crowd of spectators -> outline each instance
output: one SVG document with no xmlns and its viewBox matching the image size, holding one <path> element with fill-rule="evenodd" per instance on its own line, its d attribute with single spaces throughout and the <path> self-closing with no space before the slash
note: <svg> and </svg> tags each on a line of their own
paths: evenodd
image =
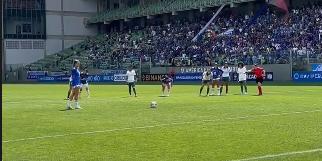
<svg viewBox="0 0 322 161">
<path fill-rule="evenodd" d="M 251 14 L 235 17 L 231 16 L 227 17 L 221 15 L 212 23 L 208 29 L 196 42 L 191 41 L 210 17 L 206 16 L 202 19 L 197 20 L 193 22 L 184 20 L 172 22 L 163 26 L 151 26 L 146 28 L 134 30 L 130 30 L 108 34 L 98 38 L 88 40 L 84 47 L 89 58 L 94 61 L 97 66 L 103 62 L 107 61 L 117 67 L 121 67 L 124 62 L 140 59 L 144 61 L 151 61 L 153 65 L 168 66 L 197 66 L 210 65 L 215 62 L 219 63 L 228 62 L 232 65 L 242 61 L 246 64 L 282 64 L 289 63 L 290 59 L 290 52 L 295 53 L 291 55 L 295 58 L 300 57 L 307 58 L 322 59 L 322 6 L 309 7 L 311 8 L 295 9 L 291 10 L 288 15 L 279 14 L 269 9 L 263 13 L 259 17 Z"/>
</svg>

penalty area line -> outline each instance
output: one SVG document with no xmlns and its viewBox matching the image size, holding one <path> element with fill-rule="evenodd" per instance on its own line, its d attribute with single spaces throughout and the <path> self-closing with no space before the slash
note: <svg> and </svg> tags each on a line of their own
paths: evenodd
<svg viewBox="0 0 322 161">
<path fill-rule="evenodd" d="M 310 153 L 322 152 L 322 148 L 317 148 L 319 149 L 314 149 L 302 151 L 296 151 L 283 153 L 277 154 L 272 154 L 261 156 L 248 158 L 236 160 L 230 160 L 233 161 L 251 161 L 255 160 L 270 159 L 275 158 L 288 156 L 297 155 L 303 154 Z"/>
<path fill-rule="evenodd" d="M 50 138 L 54 138 L 70 136 L 75 135 L 82 135 L 99 133 L 103 133 L 121 131 L 139 129 L 145 129 L 152 128 L 169 126 L 174 125 L 184 125 L 197 123 L 201 123 L 230 120 L 245 120 L 249 118 L 262 118 L 276 116 L 281 116 L 297 114 L 310 113 L 318 112 L 322 112 L 322 110 L 313 110 L 311 111 L 297 111 L 291 112 L 285 113 L 287 112 L 281 113 L 273 113 L 269 114 L 253 115 L 248 116 L 230 117 L 222 118 L 207 120 L 200 120 L 194 121 L 178 122 L 168 123 L 152 125 L 143 126 L 131 127 L 119 128 L 104 130 L 95 131 L 81 132 L 76 132 L 65 134 L 52 135 L 36 137 L 24 138 L 19 139 L 7 140 L 2 141 L 2 143 L 18 142 L 22 141 L 35 140 Z"/>
</svg>

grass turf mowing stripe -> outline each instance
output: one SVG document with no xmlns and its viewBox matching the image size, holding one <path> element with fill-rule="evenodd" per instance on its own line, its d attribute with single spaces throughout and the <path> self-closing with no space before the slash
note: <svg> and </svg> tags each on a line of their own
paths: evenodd
<svg viewBox="0 0 322 161">
<path fill-rule="evenodd" d="M 274 154 L 270 154 L 268 155 L 255 157 L 243 159 L 235 160 L 231 160 L 234 161 L 250 161 L 255 160 L 270 159 L 280 157 L 295 155 L 301 154 L 310 153 L 322 152 L 322 148 L 317 148 L 319 149 L 314 149 L 302 151 L 286 152 L 287 153 Z"/>
<path fill-rule="evenodd" d="M 24 138 L 21 139 L 5 140 L 1 142 L 4 143 L 17 142 L 21 141 L 36 140 L 50 138 L 55 138 L 68 136 L 75 135 L 82 135 L 100 133 L 111 132 L 128 130 L 139 129 L 145 129 L 159 127 L 175 125 L 179 125 L 196 123 L 209 122 L 219 121 L 228 120 L 241 120 L 249 118 L 259 118 L 264 117 L 279 116 L 296 114 L 311 113 L 318 112 L 322 112 L 322 110 L 313 110 L 311 111 L 299 111 L 284 113 L 276 113 L 259 115 L 247 116 L 233 117 L 229 117 L 221 119 L 207 120 L 194 121 L 182 122 L 165 124 L 161 124 L 145 126 L 133 127 L 121 128 L 105 130 L 96 131 L 82 132 L 78 132 L 66 134 L 52 135 L 36 137 Z"/>
</svg>

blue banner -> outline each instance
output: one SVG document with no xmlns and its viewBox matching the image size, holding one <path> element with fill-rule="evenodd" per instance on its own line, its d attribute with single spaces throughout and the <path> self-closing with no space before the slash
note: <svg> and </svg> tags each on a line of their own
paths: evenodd
<svg viewBox="0 0 322 161">
<path fill-rule="evenodd" d="M 322 71 L 322 64 L 312 64 L 311 67 L 312 71 Z"/>
<path fill-rule="evenodd" d="M 39 77 L 37 80 L 41 82 L 64 82 L 69 81 L 69 76 L 42 76 L 44 77 Z"/>
<path fill-rule="evenodd" d="M 111 75 L 89 75 L 88 80 L 90 82 L 113 82 L 114 80 L 114 74 L 109 74 Z"/>
<path fill-rule="evenodd" d="M 201 81 L 202 79 L 202 73 L 180 73 L 175 75 L 174 81 Z M 264 81 L 273 81 L 274 79 L 273 72 L 266 72 L 266 73 Z M 233 81 L 238 81 L 238 74 L 234 72 L 233 72 L 231 73 L 230 74 L 230 80 Z M 255 81 L 256 79 L 255 75 L 253 74 L 247 74 L 247 81 Z"/>
<path fill-rule="evenodd" d="M 178 73 L 180 74 L 176 74 L 174 78 L 174 81 L 201 81 L 202 79 L 202 73 Z"/>
<path fill-rule="evenodd" d="M 293 81 L 300 82 L 321 82 L 322 84 L 322 71 L 315 71 L 313 72 L 293 72 Z"/>
<path fill-rule="evenodd" d="M 116 82 L 124 82 L 128 79 L 127 78 L 126 74 L 115 74 L 114 77 L 113 81 Z"/>
<path fill-rule="evenodd" d="M 110 74 L 108 75 L 89 75 L 88 79 L 88 82 L 114 82 L 114 80 L 118 81 L 125 81 L 124 77 L 122 77 L 122 80 L 120 80 L 119 75 L 115 80 L 115 76 L 117 76 L 118 75 Z M 71 76 L 43 76 L 38 78 L 38 81 L 43 82 L 68 82 L 70 77 Z"/>
<path fill-rule="evenodd" d="M 39 79 L 41 77 L 47 76 L 48 72 L 46 71 L 27 71 L 27 79 Z"/>
</svg>

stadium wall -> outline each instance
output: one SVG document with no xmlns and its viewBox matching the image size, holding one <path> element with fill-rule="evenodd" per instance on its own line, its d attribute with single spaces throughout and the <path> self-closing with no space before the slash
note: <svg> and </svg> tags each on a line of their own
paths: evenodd
<svg viewBox="0 0 322 161">
<path fill-rule="evenodd" d="M 93 36 L 97 34 L 97 26 L 85 26 L 85 19 L 90 17 L 96 13 L 98 7 L 97 0 L 46 0 L 46 27 L 47 33 L 46 50 L 46 54 L 53 54 L 80 42 L 88 36 Z"/>
<path fill-rule="evenodd" d="M 80 42 L 84 40 L 88 36 L 92 36 L 97 34 L 97 26 L 86 26 L 84 22 L 86 18 L 88 18 L 97 13 L 97 0 L 45 0 L 45 15 L 41 23 L 45 23 L 44 32 L 47 35 L 43 38 L 39 39 L 13 38 L 9 38 L 5 39 L 4 48 L 5 65 L 6 71 L 14 70 L 22 66 L 36 61 L 43 58 L 47 55 L 53 54 Z M 28 21 L 25 22 L 18 19 L 12 19 L 6 23 L 6 34 L 13 34 L 17 33 L 16 25 L 27 23 L 31 23 Z"/>
<path fill-rule="evenodd" d="M 23 64 L 23 65 L 34 62 L 36 60 L 38 60 L 44 57 L 45 49 L 45 40 L 29 39 L 7 39 L 5 40 L 6 52 L 6 64 L 15 65 L 19 66 L 19 65 Z M 16 68 L 12 65 L 11 68 Z"/>
</svg>

